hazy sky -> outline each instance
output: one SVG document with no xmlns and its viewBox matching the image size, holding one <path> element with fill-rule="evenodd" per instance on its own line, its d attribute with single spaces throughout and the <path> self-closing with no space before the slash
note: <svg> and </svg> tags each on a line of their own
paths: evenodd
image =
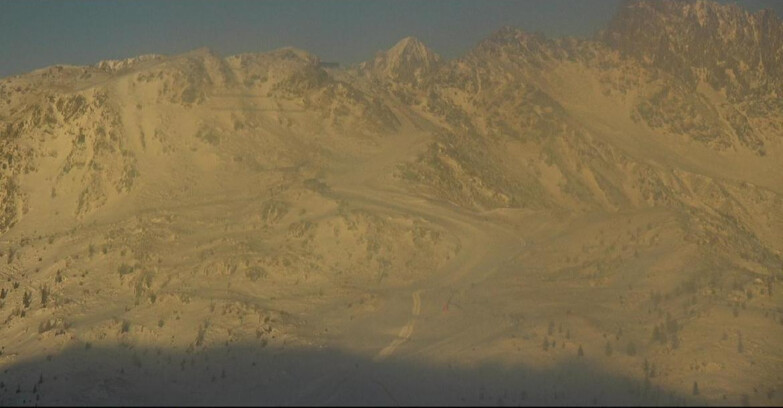
<svg viewBox="0 0 783 408">
<path fill-rule="evenodd" d="M 174 54 L 205 46 L 225 55 L 243 52 L 263 52 L 284 46 L 293 46 L 307 50 L 326 60 L 347 64 L 363 61 L 408 35 L 416 36 L 446 58 L 459 56 L 501 26 L 510 25 L 529 31 L 539 31 L 549 36 L 589 36 L 611 18 L 621 0 L 530 0 L 526 1 L 448 0 L 373 0 L 199 1 L 110 0 L 102 1 L 2 0 L 0 4 L 0 77 L 24 72 L 54 64 L 93 64 L 102 59 L 125 58 L 148 53 Z M 773 8 L 779 16 L 783 15 L 783 1 L 769 0 L 740 1 L 747 9 Z"/>
</svg>

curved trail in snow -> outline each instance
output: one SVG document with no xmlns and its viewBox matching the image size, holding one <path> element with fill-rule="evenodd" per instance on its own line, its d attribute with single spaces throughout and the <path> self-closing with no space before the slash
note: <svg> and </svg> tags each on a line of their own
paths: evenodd
<svg viewBox="0 0 783 408">
<path fill-rule="evenodd" d="M 412 129 L 408 132 L 401 131 L 398 138 L 390 143 L 379 153 L 346 171 L 331 175 L 326 180 L 334 197 L 345 200 L 354 206 L 417 217 L 441 228 L 458 239 L 461 250 L 438 271 L 415 283 L 412 294 L 413 304 L 410 317 L 391 341 L 376 354 L 375 361 L 380 361 L 389 357 L 411 338 L 422 308 L 421 294 L 426 290 L 462 287 L 485 278 L 497 270 L 499 266 L 517 254 L 524 245 L 518 234 L 509 227 L 495 223 L 477 213 L 439 199 L 412 195 L 396 181 L 378 183 L 379 178 L 389 175 L 396 164 L 412 159 L 433 141 L 433 132 Z"/>
<path fill-rule="evenodd" d="M 374 360 L 377 361 L 381 361 L 390 355 L 402 344 L 408 341 L 413 332 L 417 317 L 419 316 L 421 309 L 421 293 L 424 291 L 420 289 L 414 292 L 412 296 L 413 300 L 413 304 L 411 312 L 412 316 L 405 326 L 402 327 L 396 339 L 394 340 L 377 354 Z"/>
<path fill-rule="evenodd" d="M 487 221 L 482 217 L 455 206 L 453 207 L 444 203 L 403 195 L 386 190 L 358 191 L 346 188 L 333 189 L 354 205 L 372 209 L 416 216 L 442 228 L 458 238 L 461 248 L 458 254 L 436 273 L 428 276 L 417 282 L 413 294 L 414 306 L 411 319 L 402 327 L 394 340 L 381 350 L 376 357 L 376 361 L 387 358 L 409 340 L 414 330 L 416 317 L 421 314 L 421 293 L 425 290 L 436 288 L 454 290 L 490 276 L 501 265 L 520 251 L 522 241 L 513 231 L 497 224 Z"/>
</svg>

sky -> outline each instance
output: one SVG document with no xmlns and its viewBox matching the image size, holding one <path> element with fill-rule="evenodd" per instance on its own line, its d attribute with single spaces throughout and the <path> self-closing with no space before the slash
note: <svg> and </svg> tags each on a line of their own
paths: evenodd
<svg viewBox="0 0 783 408">
<path fill-rule="evenodd" d="M 121 59 L 149 53 L 176 54 L 206 46 L 224 56 L 245 52 L 264 52 L 286 46 L 301 48 L 319 56 L 322 60 L 351 64 L 369 59 L 378 51 L 392 46 L 402 37 L 415 36 L 447 59 L 458 57 L 496 30 L 507 25 L 553 37 L 566 36 L 589 37 L 612 17 L 621 0 L 343 0 L 268 0 L 264 1 L 144 0 L 1 0 L 0 5 L 0 78 L 56 64 L 89 65 L 104 59 Z M 783 17 L 783 0 L 746 0 L 738 3 L 751 10 L 770 8 Z"/>
</svg>

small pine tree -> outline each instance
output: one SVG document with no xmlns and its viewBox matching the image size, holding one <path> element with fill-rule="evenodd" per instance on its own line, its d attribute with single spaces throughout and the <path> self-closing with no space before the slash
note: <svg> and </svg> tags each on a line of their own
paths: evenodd
<svg viewBox="0 0 783 408">
<path fill-rule="evenodd" d="M 23 304 L 25 308 L 29 308 L 31 304 L 32 299 L 32 295 L 29 291 L 25 291 L 23 297 Z"/>
<path fill-rule="evenodd" d="M 578 348 L 578 353 L 577 351 L 578 357 L 583 357 L 584 355 L 583 349 L 581 343 Z"/>
<path fill-rule="evenodd" d="M 611 356 L 613 351 L 612 348 L 611 344 L 608 340 L 606 343 L 605 350 L 606 357 L 607 356 Z"/>
<path fill-rule="evenodd" d="M 41 304 L 44 308 L 46 307 L 48 303 L 49 293 L 49 288 L 46 286 L 42 286 L 40 289 L 41 300 Z"/>
<path fill-rule="evenodd" d="M 549 346 L 549 342 L 547 337 L 544 337 L 543 344 L 542 342 L 542 347 L 544 351 L 548 351 Z"/>
<path fill-rule="evenodd" d="M 699 393 L 698 382 L 694 381 L 693 385 L 692 394 L 695 396 L 699 395 Z"/>
</svg>

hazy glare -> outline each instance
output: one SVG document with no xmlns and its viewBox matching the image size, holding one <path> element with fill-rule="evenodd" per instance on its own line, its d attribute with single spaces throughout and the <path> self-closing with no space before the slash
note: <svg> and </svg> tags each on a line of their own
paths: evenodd
<svg viewBox="0 0 783 408">
<path fill-rule="evenodd" d="M 55 64 L 89 65 L 104 59 L 121 59 L 149 53 L 174 54 L 205 46 L 225 55 L 243 52 L 263 52 L 286 46 L 305 49 L 327 60 L 350 64 L 371 58 L 377 50 L 386 49 L 405 36 L 416 36 L 446 58 L 456 57 L 501 26 L 510 25 L 532 32 L 539 31 L 549 36 L 589 36 L 612 16 L 620 0 L 569 1 L 560 0 L 532 1 L 479 1 L 475 0 L 389 1 L 170 1 L 23 1 L 0 1 L 0 78 Z M 747 9 L 772 8 L 782 15 L 783 3 L 771 0 L 741 2 Z"/>
<path fill-rule="evenodd" d="M 783 24 L 774 12 L 752 12 L 765 5 L 780 10 L 783 3 L 746 3 L 747 8 L 706 1 L 446 2 L 0 2 L 0 73 L 21 73 L 0 78 L 0 405 L 198 405 L 341 405 L 783 405 L 783 176 Z"/>
</svg>

